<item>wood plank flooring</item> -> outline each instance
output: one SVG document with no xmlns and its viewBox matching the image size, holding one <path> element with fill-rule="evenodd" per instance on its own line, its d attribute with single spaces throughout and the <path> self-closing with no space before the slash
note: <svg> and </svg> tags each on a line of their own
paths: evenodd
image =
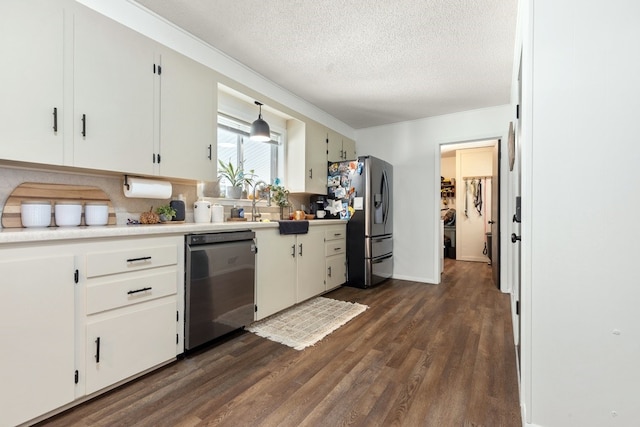
<svg viewBox="0 0 640 427">
<path fill-rule="evenodd" d="M 491 283 L 491 267 L 485 264 L 447 260 L 443 283 L 436 286 L 407 281 L 391 280 L 373 289 L 366 290 L 344 287 L 329 293 L 327 297 L 367 304 L 369 309 L 312 347 L 298 351 L 246 332 L 238 333 L 172 364 L 39 424 L 43 426 L 395 426 L 521 426 L 515 356 L 508 295 L 500 293 Z"/>
</svg>

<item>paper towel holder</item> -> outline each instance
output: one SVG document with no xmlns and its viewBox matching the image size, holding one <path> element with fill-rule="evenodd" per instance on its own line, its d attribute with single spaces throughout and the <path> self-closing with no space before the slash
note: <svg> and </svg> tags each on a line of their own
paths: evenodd
<svg viewBox="0 0 640 427">
<path fill-rule="evenodd" d="M 128 175 L 125 175 L 124 178 L 124 185 L 128 191 L 129 189 L 130 191 L 130 186 L 128 182 Z"/>
</svg>

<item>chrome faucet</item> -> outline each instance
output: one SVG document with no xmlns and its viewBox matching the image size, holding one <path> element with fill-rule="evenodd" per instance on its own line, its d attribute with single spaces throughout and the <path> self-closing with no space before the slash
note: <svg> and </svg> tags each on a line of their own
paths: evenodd
<svg viewBox="0 0 640 427">
<path fill-rule="evenodd" d="M 253 192 L 252 206 L 251 217 L 252 221 L 257 221 L 257 218 L 260 218 L 261 216 L 256 205 L 258 201 L 262 198 L 261 193 L 264 193 L 268 185 L 265 181 L 260 180 L 254 183 Z M 270 195 L 268 192 L 266 197 L 267 201 L 267 206 L 271 206 L 271 200 Z"/>
</svg>

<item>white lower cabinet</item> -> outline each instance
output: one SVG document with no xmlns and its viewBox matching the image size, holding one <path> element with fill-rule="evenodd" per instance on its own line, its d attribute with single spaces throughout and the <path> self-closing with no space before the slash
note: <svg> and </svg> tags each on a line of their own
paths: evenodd
<svg viewBox="0 0 640 427">
<path fill-rule="evenodd" d="M 183 349 L 183 325 L 184 236 L 81 240 L 53 244 L 43 243 L 0 245 L 0 336 L 6 348 L 0 355 L 0 427 L 35 421 L 44 415 L 174 359 Z"/>
<path fill-rule="evenodd" d="M 63 247 L 50 246 L 46 248 L 24 248 L 4 247 L 0 249 L 0 326 L 3 349 L 0 353 L 0 426 L 13 426 L 27 421 L 73 401 L 75 396 L 74 319 L 74 255 Z"/>
<path fill-rule="evenodd" d="M 324 268 L 324 231 L 322 226 L 312 226 L 307 234 L 303 234 L 297 235 L 297 297 L 296 302 L 301 302 L 324 292 L 325 291 Z"/>
<path fill-rule="evenodd" d="M 176 354 L 176 335 L 175 331 L 176 317 L 176 301 L 174 297 L 143 304 L 128 309 L 118 310 L 102 316 L 93 316 L 86 321 L 86 394 L 90 394 L 174 358 Z"/>
<path fill-rule="evenodd" d="M 255 231 L 258 251 L 256 255 L 256 302 L 257 308 L 256 319 L 260 320 L 295 304 L 296 300 L 296 237 L 292 235 L 280 235 L 278 230 L 268 229 L 260 229 Z"/>
<path fill-rule="evenodd" d="M 330 290 L 342 285 L 346 282 L 346 276 L 347 272 L 346 265 L 346 225 L 342 225 L 326 227 L 325 234 L 326 276 L 325 280 L 326 290 Z"/>
<path fill-rule="evenodd" d="M 328 226 L 318 225 L 309 226 L 309 232 L 305 234 L 291 235 L 280 235 L 278 230 L 270 229 L 256 230 L 256 242 L 258 249 L 256 271 L 256 287 L 257 321 L 320 294 L 326 291 L 325 260 L 325 230 Z"/>
<path fill-rule="evenodd" d="M 177 295 L 183 286 L 183 237 L 154 237 L 131 239 L 120 239 L 94 244 L 85 255 L 85 275 L 83 284 L 84 302 L 77 308 L 82 311 L 85 329 L 84 346 L 85 373 L 84 377 L 85 395 L 93 393 L 175 358 L 181 351 L 181 327 Z"/>
</svg>

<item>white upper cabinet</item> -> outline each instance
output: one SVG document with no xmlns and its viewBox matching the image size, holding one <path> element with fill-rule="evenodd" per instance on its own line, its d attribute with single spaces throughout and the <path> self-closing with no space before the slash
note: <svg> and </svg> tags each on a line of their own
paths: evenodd
<svg viewBox="0 0 640 427">
<path fill-rule="evenodd" d="M 3 1 L 0 5 L 0 50 L 3 59 L 0 71 L 0 158 L 5 159 L 59 165 L 63 163 L 63 64 L 64 42 L 64 2 L 47 0 L 30 1 L 18 0 Z"/>
<path fill-rule="evenodd" d="M 74 110 L 73 114 L 74 166 L 130 173 L 150 174 L 154 173 L 154 85 L 157 81 L 154 72 L 154 54 L 155 42 L 89 9 L 78 6 L 74 19 Z"/>
<path fill-rule="evenodd" d="M 328 160 L 331 162 L 337 162 L 356 159 L 355 145 L 355 141 L 345 137 L 336 132 L 329 130 L 328 133 L 328 145 L 327 150 Z"/>
<path fill-rule="evenodd" d="M 292 193 L 326 194 L 327 188 L 327 164 L 326 129 L 313 123 L 305 123 L 292 119 L 287 122 L 288 139 L 287 156 L 287 186 Z"/>
<path fill-rule="evenodd" d="M 161 75 L 160 121 L 161 125 L 159 152 L 161 156 L 158 173 L 163 176 L 208 181 L 216 181 L 217 122 L 217 82 L 212 70 L 170 49 L 163 49 L 161 56 Z"/>
</svg>

